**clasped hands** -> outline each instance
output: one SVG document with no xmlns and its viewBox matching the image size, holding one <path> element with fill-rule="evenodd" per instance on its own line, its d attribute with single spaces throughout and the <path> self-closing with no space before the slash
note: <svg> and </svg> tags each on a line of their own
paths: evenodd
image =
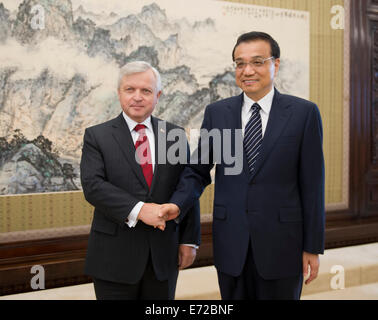
<svg viewBox="0 0 378 320">
<path fill-rule="evenodd" d="M 165 231 L 166 221 L 172 220 L 178 217 L 180 211 L 178 206 L 172 203 L 164 204 L 161 205 L 153 203 L 145 203 L 142 207 L 140 211 L 137 219 L 142 221 L 146 224 L 156 227 L 163 231 Z"/>
</svg>

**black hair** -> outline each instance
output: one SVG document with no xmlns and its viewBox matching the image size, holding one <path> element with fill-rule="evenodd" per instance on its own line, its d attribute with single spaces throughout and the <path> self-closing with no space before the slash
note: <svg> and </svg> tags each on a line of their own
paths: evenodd
<svg viewBox="0 0 378 320">
<path fill-rule="evenodd" d="M 270 44 L 271 48 L 271 54 L 275 59 L 280 58 L 280 48 L 278 44 L 269 34 L 263 32 L 259 32 L 254 31 L 246 33 L 245 33 L 239 36 L 235 45 L 232 53 L 232 57 L 233 61 L 235 60 L 234 55 L 237 46 L 244 42 L 249 42 L 259 40 L 267 41 Z"/>
</svg>

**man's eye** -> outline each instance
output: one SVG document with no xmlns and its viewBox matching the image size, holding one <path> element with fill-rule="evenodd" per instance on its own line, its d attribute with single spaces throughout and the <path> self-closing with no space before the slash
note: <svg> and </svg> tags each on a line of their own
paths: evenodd
<svg viewBox="0 0 378 320">
<path fill-rule="evenodd" d="M 143 91 L 145 94 L 149 94 L 153 92 L 152 91 L 148 89 L 143 89 Z"/>
<path fill-rule="evenodd" d="M 253 64 L 254 65 L 258 67 L 263 65 L 265 63 L 262 61 L 254 61 Z"/>
</svg>

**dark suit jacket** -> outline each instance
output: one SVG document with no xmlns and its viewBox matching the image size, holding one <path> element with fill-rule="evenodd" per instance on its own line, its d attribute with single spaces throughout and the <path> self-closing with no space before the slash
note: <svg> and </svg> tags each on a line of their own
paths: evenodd
<svg viewBox="0 0 378 320">
<path fill-rule="evenodd" d="M 243 172 L 236 175 L 225 175 L 225 168 L 230 167 L 223 158 L 216 166 L 213 220 L 213 245 L 215 266 L 219 271 L 234 276 L 241 275 L 250 241 L 255 261 L 259 274 L 266 279 L 278 279 L 298 275 L 302 272 L 302 252 L 323 253 L 324 247 L 324 164 L 322 148 L 322 128 L 321 119 L 317 106 L 313 103 L 296 97 L 280 94 L 276 89 L 272 106 L 259 157 L 253 174 L 249 173 L 246 158 L 243 151 Z M 207 143 L 199 144 L 198 154 L 210 155 L 210 164 L 192 165 L 185 169 L 177 189 L 170 201 L 180 206 L 182 218 L 189 206 L 201 193 L 206 185 L 211 182 L 209 172 L 213 165 L 214 147 L 212 139 Z M 235 129 L 241 129 L 241 112 L 243 101 L 243 94 L 211 104 L 206 108 L 202 128 L 209 129 L 232 129 L 231 149 L 234 153 L 236 147 L 243 150 L 242 139 L 239 139 L 239 146 L 235 145 Z"/>
<path fill-rule="evenodd" d="M 192 204 L 188 218 L 178 224 L 174 221 L 167 221 L 165 232 L 154 228 L 139 221 L 133 229 L 124 223 L 132 209 L 139 201 L 159 203 L 166 203 L 174 191 L 185 164 L 158 164 L 158 122 L 163 121 L 152 116 L 152 124 L 155 137 L 155 149 L 156 161 L 151 189 L 147 186 L 141 167 L 135 160 L 135 149 L 129 128 L 121 113 L 116 119 L 86 129 L 83 144 L 81 164 L 81 178 L 85 199 L 95 207 L 93 220 L 89 238 L 85 269 L 86 274 L 104 280 L 121 283 L 135 283 L 141 279 L 150 253 L 156 275 L 159 280 L 167 280 L 171 273 L 177 272 L 178 256 L 178 243 L 200 244 L 200 235 L 199 206 L 198 201 Z M 166 135 L 170 130 L 180 128 L 166 121 Z M 166 151 L 174 142 L 166 141 Z M 189 147 L 185 139 L 185 147 Z"/>
</svg>

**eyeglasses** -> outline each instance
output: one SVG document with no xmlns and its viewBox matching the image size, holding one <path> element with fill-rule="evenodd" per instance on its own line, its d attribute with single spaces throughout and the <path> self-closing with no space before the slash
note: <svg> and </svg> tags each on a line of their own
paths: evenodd
<svg viewBox="0 0 378 320">
<path fill-rule="evenodd" d="M 263 67 L 266 61 L 273 59 L 274 59 L 273 55 L 272 57 L 266 58 L 267 59 L 259 58 L 253 59 L 253 60 L 249 62 L 239 61 L 235 61 L 234 64 L 235 69 L 239 70 L 243 70 L 245 69 L 247 65 L 252 65 L 250 66 L 256 69 Z"/>
</svg>

